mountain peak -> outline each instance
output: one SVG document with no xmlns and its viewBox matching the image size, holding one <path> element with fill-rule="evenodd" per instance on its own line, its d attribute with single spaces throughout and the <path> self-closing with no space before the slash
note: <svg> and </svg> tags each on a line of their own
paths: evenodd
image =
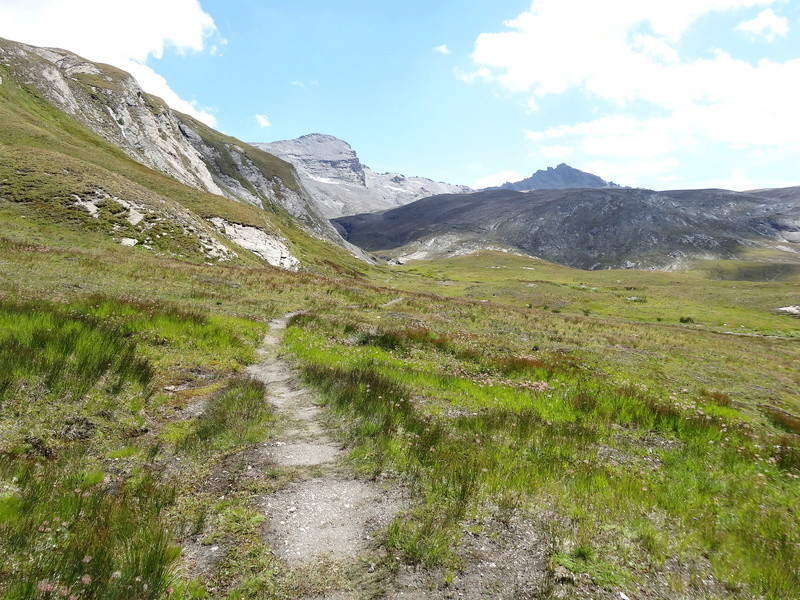
<svg viewBox="0 0 800 600">
<path fill-rule="evenodd" d="M 337 185 L 348 184 L 366 188 L 366 177 L 363 166 L 353 148 L 346 142 L 334 136 L 318 133 L 312 133 L 293 140 L 285 140 L 268 143 L 255 143 L 254 145 L 291 163 L 300 171 L 317 180 L 333 182 Z"/>
<path fill-rule="evenodd" d="M 530 177 L 517 182 L 507 182 L 499 188 L 520 191 L 527 191 L 535 189 L 558 189 L 581 188 L 597 188 L 620 187 L 612 182 L 608 182 L 597 176 L 580 170 L 570 166 L 565 163 L 561 163 L 555 167 L 549 167 L 545 170 L 538 170 Z"/>
<path fill-rule="evenodd" d="M 253 144 L 263 149 L 270 148 L 272 153 L 300 159 L 330 162 L 347 162 L 355 173 L 360 171 L 362 166 L 355 152 L 349 143 L 334 136 L 320 133 L 311 133 L 292 140 L 284 140 L 263 144 Z"/>
<path fill-rule="evenodd" d="M 377 173 L 361 163 L 356 153 L 349 143 L 329 134 L 311 133 L 295 139 L 268 143 L 258 143 L 254 145 L 289 162 L 294 165 L 305 187 L 315 197 L 322 212 L 329 217 L 339 217 L 344 215 L 384 210 L 396 207 L 424 197 L 447 193 L 462 193 L 470 190 L 465 187 L 438 182 L 422 177 L 411 177 L 396 173 Z"/>
</svg>

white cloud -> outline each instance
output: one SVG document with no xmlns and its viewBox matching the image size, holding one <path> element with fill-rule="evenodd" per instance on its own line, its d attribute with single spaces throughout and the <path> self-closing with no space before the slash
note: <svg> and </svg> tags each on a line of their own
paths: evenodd
<svg viewBox="0 0 800 600">
<path fill-rule="evenodd" d="M 228 40 L 222 37 L 218 42 L 210 47 L 209 52 L 212 56 L 218 56 L 222 55 L 223 48 L 229 44 Z"/>
<path fill-rule="evenodd" d="M 260 128 L 267 128 L 272 126 L 271 122 L 269 121 L 268 117 L 267 117 L 263 115 L 257 114 L 256 113 L 255 118 Z"/>
<path fill-rule="evenodd" d="M 474 189 L 480 189 L 499 186 L 507 182 L 516 182 L 525 178 L 525 176 L 513 170 L 509 170 L 482 177 L 476 180 L 471 187 Z"/>
<path fill-rule="evenodd" d="M 700 17 L 710 12 L 768 4 L 778 0 L 675 0 L 671 2 L 643 2 L 639 0 L 608 0 L 602 3 L 591 0 L 534 0 L 530 9 L 516 18 L 505 23 L 509 30 L 501 33 L 484 33 L 478 37 L 472 58 L 479 69 L 471 76 L 498 81 L 510 90 L 531 91 L 538 95 L 563 92 L 572 87 L 582 86 L 608 88 L 608 84 L 631 79 L 657 65 L 674 64 L 680 59 L 674 46 L 685 30 Z"/>
<path fill-rule="evenodd" d="M 550 143 L 559 141 L 568 142 L 571 150 L 576 144 L 584 154 L 599 155 L 620 158 L 631 158 L 654 157 L 662 155 L 665 149 L 673 149 L 681 145 L 688 146 L 692 145 L 691 139 L 672 129 L 672 122 L 668 119 L 659 119 L 639 120 L 631 114 L 605 117 L 587 122 L 570 125 L 562 125 L 549 128 L 543 131 L 526 131 L 527 138 L 532 141 Z M 563 148 L 562 144 L 544 147 Z"/>
<path fill-rule="evenodd" d="M 670 158 L 686 151 L 698 152 L 722 146 L 741 149 L 765 147 L 775 154 L 787 150 L 800 138 L 800 115 L 795 102 L 800 89 L 800 58 L 778 62 L 765 58 L 753 64 L 709 46 L 710 55 L 691 59 L 681 54 L 680 38 L 699 17 L 775 4 L 781 0 L 675 0 L 671 2 L 643 2 L 639 0 L 533 0 L 530 10 L 505 23 L 507 31 L 479 35 L 472 58 L 476 68 L 460 77 L 469 82 L 494 82 L 513 92 L 527 93 L 529 110 L 537 108 L 545 97 L 572 91 L 600 102 L 603 108 L 596 119 L 575 123 L 564 123 L 528 133 L 528 139 L 546 148 L 572 147 L 590 161 L 607 161 L 611 169 L 608 175 L 630 184 L 647 175 L 669 178 L 668 169 L 681 166 Z M 765 36 L 786 34 L 781 18 L 768 9 L 739 27 Z"/>
<path fill-rule="evenodd" d="M 144 63 L 150 58 L 160 59 L 168 48 L 181 54 L 204 51 L 207 40 L 217 31 L 212 17 L 204 11 L 197 0 L 138 0 L 134 2 L 99 0 L 4 0 L 0 6 L 0 36 L 33 45 L 60 47 L 74 52 L 90 60 L 111 64 L 130 72 L 148 92 L 161 96 L 173 108 L 190 114 L 212 126 L 215 122 L 213 115 L 197 106 L 195 102 L 182 99 L 170 88 L 165 79 Z M 219 39 L 218 44 L 223 45 L 227 42 Z"/>
<path fill-rule="evenodd" d="M 538 112 L 540 109 L 538 103 L 534 97 L 532 97 L 527 100 L 527 114 L 532 114 Z"/>
<path fill-rule="evenodd" d="M 684 186 L 688 189 L 695 189 L 718 188 L 739 191 L 746 191 L 759 189 L 789 187 L 797 185 L 797 180 L 777 180 L 770 178 L 755 178 L 745 172 L 744 168 L 733 168 L 727 176 L 719 177 L 711 179 L 704 179 L 690 182 Z"/>
<path fill-rule="evenodd" d="M 451 54 L 451 50 L 449 49 L 448 45 L 444 44 L 444 45 L 437 46 L 433 48 L 433 51 L 446 55 Z"/>
<path fill-rule="evenodd" d="M 161 98 L 173 109 L 190 115 L 212 127 L 216 126 L 216 117 L 207 109 L 203 108 L 194 100 L 189 101 L 182 98 L 170 87 L 166 79 L 151 68 L 136 61 L 119 59 L 114 65 L 130 73 L 137 80 L 144 90 Z M 110 64 L 112 61 L 104 61 Z"/>
<path fill-rule="evenodd" d="M 742 31 L 755 36 L 763 36 L 767 41 L 772 42 L 781 37 L 786 37 L 789 30 L 789 20 L 785 17 L 778 16 L 772 9 L 766 9 L 757 15 L 755 18 L 741 22 L 736 28 L 737 31 Z"/>
</svg>

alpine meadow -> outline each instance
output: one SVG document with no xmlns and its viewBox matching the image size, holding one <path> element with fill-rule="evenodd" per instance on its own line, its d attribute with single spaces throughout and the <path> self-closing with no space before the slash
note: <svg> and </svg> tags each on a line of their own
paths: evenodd
<svg viewBox="0 0 800 600">
<path fill-rule="evenodd" d="M 800 187 L 655 191 L 611 182 L 564 164 L 521 180 L 477 189 L 368 168 L 348 143 L 327 133 L 250 145 L 149 94 L 127 71 L 73 53 L 0 38 L 0 598 L 55 600 L 443 599 L 800 600 Z"/>
</svg>

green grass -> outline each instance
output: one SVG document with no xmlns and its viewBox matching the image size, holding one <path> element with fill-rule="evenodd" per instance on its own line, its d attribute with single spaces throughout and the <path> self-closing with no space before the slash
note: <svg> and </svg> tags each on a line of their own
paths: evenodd
<svg viewBox="0 0 800 600">
<path fill-rule="evenodd" d="M 108 427 L 135 429 L 140 423 L 138 411 L 151 395 L 152 368 L 149 362 L 138 355 L 136 345 L 119 330 L 86 317 L 67 314 L 42 303 L 20 304 L 0 302 L 0 363 L 4 364 L 0 378 L 0 428 L 3 432 L 1 452 L 19 452 L 32 449 L 48 457 L 55 451 L 50 447 L 60 439 L 68 440 L 77 436 L 91 436 Z M 94 422 L 86 418 L 86 412 L 93 414 Z"/>
<path fill-rule="evenodd" d="M 169 527 L 162 520 L 161 511 L 172 502 L 172 492 L 152 476 L 145 463 L 123 478 L 97 459 L 98 449 L 116 445 L 143 425 L 140 413 L 152 395 L 153 368 L 123 330 L 64 307 L 41 303 L 15 304 L 1 302 L 0 307 L 0 354 L 3 366 L 0 417 L 4 436 L 0 456 L 0 549 L 4 557 L 0 589 L 4 598 L 48 597 L 77 595 L 90 598 L 162 597 L 173 578 L 173 565 L 178 556 Z"/>
<path fill-rule="evenodd" d="M 9 483 L 0 497 L 0 544 L 4 558 L 0 571 L 0 591 L 6 599 L 75 597 L 101 599 L 140 598 L 164 598 L 175 579 L 173 568 L 180 553 L 162 511 L 172 503 L 172 493 L 145 471 L 124 481 L 106 481 L 108 474 L 99 469 L 92 460 L 80 452 L 69 451 L 50 461 L 0 459 L 0 476 Z"/>
<path fill-rule="evenodd" d="M 213 468 L 272 432 L 259 390 L 244 382 L 230 383 L 253 358 L 268 319 L 293 309 L 315 307 L 317 316 L 299 317 L 287 334 L 287 346 L 312 382 L 324 390 L 340 420 L 342 435 L 354 443 L 351 465 L 371 477 L 388 470 L 402 473 L 420 503 L 390 527 L 386 540 L 389 550 L 412 562 L 463 568 L 456 552 L 464 521 L 480 513 L 502 520 L 518 514 L 547 525 L 554 541 L 549 563 L 587 574 L 599 587 L 649 581 L 667 565 L 681 564 L 685 581 L 712 574 L 729 585 L 732 597 L 760 593 L 777 599 L 796 595 L 796 526 L 789 512 L 797 498 L 797 441 L 762 405 L 797 415 L 797 348 L 788 326 L 797 322 L 746 308 L 779 291 L 718 281 L 716 311 L 732 298 L 730 312 L 740 311 L 753 332 L 762 318 L 786 324 L 782 338 L 722 336 L 706 324 L 681 325 L 678 316 L 703 313 L 702 279 L 678 274 L 624 274 L 648 279 L 647 308 L 660 304 L 681 285 L 680 305 L 668 323 L 647 314 L 633 318 L 620 294 L 642 294 L 642 290 L 606 290 L 608 315 L 528 307 L 506 295 L 501 280 L 486 280 L 486 300 L 431 294 L 454 286 L 421 285 L 413 274 L 363 266 L 355 279 L 298 274 L 247 265 L 203 265 L 104 244 L 92 245 L 89 231 L 78 247 L 64 228 L 29 226 L 15 215 L 0 260 L 0 292 L 9 306 L 37 306 L 59 318 L 118 333 L 152 369 L 153 396 L 146 391 L 117 406 L 115 419 L 102 419 L 106 374 L 74 412 L 96 425 L 91 438 L 67 441 L 44 410 L 32 411 L 30 421 L 56 451 L 72 444 L 87 445 L 96 470 L 110 473 L 109 460 L 132 485 L 146 469 L 150 445 L 160 440 L 166 456 L 182 458 L 176 488 L 179 522 L 241 549 L 226 556 L 227 572 L 215 579 L 217 590 L 268 590 L 277 597 L 292 597 L 288 589 L 304 589 L 267 557 L 250 497 L 264 488 L 240 489 L 224 507 L 197 487 Z M 563 298 L 599 292 L 601 282 L 576 282 L 558 286 Z M 208 404 L 200 419 L 173 421 L 180 407 L 199 400 Z M 156 435 L 149 441 L 126 437 L 145 419 Z M 173 580 L 175 594 L 200 595 L 201 585 Z M 553 279 L 572 277 L 573 271 L 546 265 Z M 36 457 L 37 448 L 23 442 L 18 447 Z M 380 304 L 401 296 L 405 299 L 384 309 Z M 642 287 L 636 280 L 608 287 Z M 171 541 L 187 535 L 167 528 Z M 591 552 L 574 552 L 589 539 Z M 187 387 L 168 395 L 163 386 Z"/>
<path fill-rule="evenodd" d="M 448 297 L 469 298 L 573 315 L 611 317 L 647 323 L 679 324 L 681 317 L 692 317 L 696 324 L 714 331 L 798 336 L 797 322 L 775 311 L 796 301 L 796 276 L 781 280 L 709 279 L 708 274 L 713 265 L 700 264 L 691 272 L 664 272 L 621 270 L 584 271 L 547 263 L 538 259 L 495 252 L 481 252 L 470 256 L 430 262 L 419 261 L 385 272 L 380 278 L 381 282 L 421 291 L 432 291 Z M 777 263 L 757 264 L 740 261 L 718 261 L 719 269 L 767 269 L 771 265 L 777 270 L 791 271 L 796 266 Z"/>
<path fill-rule="evenodd" d="M 308 381 L 319 388 L 342 418 L 342 426 L 354 444 L 353 463 L 372 475 L 387 469 L 404 474 L 420 507 L 391 527 L 388 543 L 410 561 L 432 566 L 458 564 L 453 552 L 464 520 L 476 513 L 554 510 L 568 520 L 557 531 L 564 549 L 582 539 L 596 539 L 599 547 L 581 554 L 566 549 L 556 556 L 558 565 L 589 574 L 598 586 L 611 586 L 638 576 L 627 562 L 659 565 L 668 556 L 678 560 L 694 555 L 707 556 L 714 575 L 733 586 L 746 582 L 754 592 L 776 599 L 800 594 L 797 571 L 800 530 L 793 515 L 793 500 L 800 489 L 794 476 L 800 464 L 783 464 L 769 434 L 756 434 L 722 394 L 709 393 L 692 400 L 663 397 L 656 392 L 628 383 L 616 383 L 583 364 L 565 363 L 552 356 L 536 361 L 491 360 L 492 350 L 484 343 L 480 359 L 441 343 L 444 332 L 376 330 L 371 320 L 361 323 L 361 336 L 351 314 L 349 319 L 299 316 L 287 336 L 287 348 L 298 358 Z M 642 525 L 633 536 L 622 534 L 629 522 L 647 523 L 654 513 L 666 515 L 657 532 Z M 650 437 L 658 444 L 654 453 L 644 441 Z M 526 382 L 539 382 L 533 389 Z"/>
<path fill-rule="evenodd" d="M 790 436 L 781 444 L 752 440 L 748 435 L 782 436 L 760 403 L 796 414 L 796 343 L 791 340 L 721 336 L 708 328 L 609 316 L 559 313 L 516 305 L 417 293 L 413 278 L 398 277 L 395 284 L 409 289 L 381 289 L 359 280 L 341 280 L 246 266 L 197 265 L 119 248 L 71 249 L 43 237 L 31 244 L 18 229 L 17 241 L 5 242 L 2 293 L 21 302 L 55 296 L 57 312 L 117 328 L 154 367 L 157 386 L 182 384 L 204 376 L 203 383 L 169 397 L 160 391 L 144 409 L 149 419 L 168 419 L 172 405 L 193 401 L 220 389 L 252 356 L 267 319 L 286 311 L 311 305 L 328 317 L 299 319 L 287 338 L 301 359 L 338 375 L 330 385 L 347 386 L 349 401 L 361 402 L 357 385 L 387 380 L 414 409 L 365 404 L 354 413 L 342 403 L 344 434 L 362 440 L 352 464 L 372 476 L 384 469 L 401 470 L 426 502 L 390 529 L 387 544 L 409 560 L 450 564 L 462 521 L 479 510 L 502 516 L 522 511 L 557 515 L 555 556 L 568 555 L 581 536 L 604 540 L 595 550 L 599 582 L 609 573 L 624 580 L 644 580 L 665 561 L 709 561 L 696 569 L 735 582 L 763 580 L 767 590 L 793 589 L 781 577 L 797 557 L 765 542 L 776 539 L 775 530 L 792 531 L 786 510 L 798 493 L 781 474 L 796 464 L 796 444 Z M 406 435 L 421 419 L 441 440 L 430 458 L 406 448 Z M 715 448 L 722 422 L 746 424 L 726 429 L 745 436 L 743 460 Z M 211 437 L 209 453 L 185 451 L 185 457 L 206 456 L 210 468 L 227 449 L 246 447 L 247 439 L 230 443 L 226 435 Z M 190 420 L 182 429 L 165 423 L 168 447 L 195 432 L 198 424 Z M 237 564 L 256 564 L 260 545 L 254 536 Z M 625 521 L 654 523 L 658 534 L 628 527 Z M 380 280 L 394 272 L 365 269 L 363 275 Z M 753 449 L 756 444 L 786 448 L 774 454 Z M 773 507 L 752 523 L 753 506 Z M 718 511 L 709 514 L 702 503 L 719 500 Z M 678 405 L 676 413 L 654 411 L 663 404 Z M 379 304 L 400 296 L 406 299 L 385 309 Z M 213 507 L 205 508 L 210 523 L 217 523 Z M 188 486 L 178 492 L 193 497 L 199 492 Z M 707 415 L 715 418 L 709 429 L 700 427 Z M 564 294 L 592 292 L 565 287 Z M 697 524 L 723 522 L 725 529 Z M 265 587 L 279 585 L 265 574 Z M 125 456 L 134 463 L 147 453 Z M 750 302 L 738 289 L 727 292 Z M 576 561 L 576 570 L 595 568 Z M 128 439 L 109 451 L 130 446 Z M 661 292 L 650 292 L 650 306 Z M 440 460 L 444 474 L 430 460 Z"/>
<path fill-rule="evenodd" d="M 580 271 L 525 257 L 492 252 L 390 268 L 367 265 L 300 230 L 279 206 L 264 210 L 195 191 L 138 164 L 63 114 L 0 68 L 0 365 L 0 597 L 11 597 L 164 598 L 312 597 L 329 588 L 352 586 L 358 575 L 330 569 L 288 571 L 275 559 L 263 538 L 263 515 L 253 500 L 288 484 L 294 472 L 276 469 L 251 474 L 249 453 L 278 429 L 259 384 L 242 376 L 270 320 L 289 311 L 311 309 L 311 314 L 293 319 L 284 348 L 328 403 L 341 439 L 352 448 L 347 465 L 362 475 L 400 474 L 416 502 L 386 532 L 387 563 L 399 558 L 448 573 L 468 567 L 458 545 L 465 528 L 486 519 L 504 523 L 521 520 L 546 542 L 546 569 L 573 572 L 591 597 L 639 586 L 656 598 L 667 581 L 671 598 L 800 598 L 797 506 L 800 476 L 800 322 L 774 309 L 797 303 L 798 270 L 781 256 L 752 252 L 741 260 L 698 264 L 692 272 Z M 308 271 L 296 274 L 273 269 L 244 253 L 228 263 L 208 264 L 191 235 L 156 224 L 147 231 L 130 225 L 126 208 L 112 199 L 100 202 L 97 220 L 73 202 L 100 190 L 168 215 L 181 210 L 199 220 L 214 216 L 284 234 Z M 177 545 L 189 539 L 224 548 L 207 581 L 189 581 L 180 572 Z M 244 147 L 249 159 L 293 188 L 286 165 Z M 205 132 L 225 163 L 233 140 Z M 112 241 L 123 234 L 142 243 L 127 249 Z M 84 78 L 84 84 L 113 89 L 113 81 Z M 165 110 L 158 98 L 146 98 L 153 112 Z M 701 585 L 713 576 L 720 584 L 710 591 Z"/>
<path fill-rule="evenodd" d="M 145 416 L 160 408 L 153 401 L 153 385 L 178 358 L 189 359 L 196 353 L 217 352 L 212 364 L 227 371 L 251 357 L 257 338 L 251 329 L 230 327 L 235 321 L 212 318 L 165 303 L 93 296 L 65 304 L 0 302 L 0 428 L 3 434 L 0 450 L 0 553 L 5 557 L 0 570 L 0 595 L 5 598 L 57 597 L 61 595 L 94 598 L 163 598 L 177 581 L 174 569 L 181 550 L 175 545 L 176 532 L 166 516 L 176 497 L 172 486 L 163 481 L 153 463 L 160 449 L 146 437 Z M 192 433 L 196 442 L 225 447 L 249 443 L 262 435 L 267 417 L 263 386 L 246 380 L 235 381 L 209 400 L 209 408 Z"/>
<path fill-rule="evenodd" d="M 180 450 L 192 450 L 196 452 L 227 451 L 263 441 L 267 434 L 268 427 L 272 419 L 271 413 L 265 398 L 264 386 L 258 382 L 248 379 L 240 379 L 232 381 L 224 388 L 212 395 L 207 402 L 204 412 L 194 423 L 191 431 L 187 432 L 186 436 L 178 441 L 177 445 Z"/>
</svg>

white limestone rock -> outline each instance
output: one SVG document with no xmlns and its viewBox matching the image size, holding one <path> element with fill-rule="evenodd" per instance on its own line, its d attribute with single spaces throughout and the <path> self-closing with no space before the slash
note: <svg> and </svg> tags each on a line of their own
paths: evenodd
<svg viewBox="0 0 800 600">
<path fill-rule="evenodd" d="M 297 271 L 300 266 L 300 261 L 292 255 L 288 247 L 279 239 L 257 228 L 228 222 L 221 218 L 217 217 L 208 220 L 226 237 L 238 245 L 252 252 L 270 264 L 274 266 L 293 271 Z"/>
</svg>

